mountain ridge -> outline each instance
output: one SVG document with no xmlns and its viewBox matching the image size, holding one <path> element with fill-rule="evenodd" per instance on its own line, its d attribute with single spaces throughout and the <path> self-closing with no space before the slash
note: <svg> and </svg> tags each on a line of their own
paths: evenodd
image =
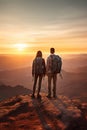
<svg viewBox="0 0 87 130">
<path fill-rule="evenodd" d="M 28 89 L 21 85 L 17 85 L 13 87 L 9 85 L 1 84 L 0 85 L 0 101 L 5 100 L 14 96 L 20 95 L 20 94 L 24 95 L 27 94 L 31 94 L 32 92 L 32 90 Z"/>
</svg>

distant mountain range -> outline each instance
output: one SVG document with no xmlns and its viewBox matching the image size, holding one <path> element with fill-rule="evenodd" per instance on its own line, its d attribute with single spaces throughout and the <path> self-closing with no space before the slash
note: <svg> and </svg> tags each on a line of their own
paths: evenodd
<svg viewBox="0 0 87 130">
<path fill-rule="evenodd" d="M 1 86 L 0 84 L 0 100 L 4 100 L 4 99 L 8 98 L 22 94 L 23 95 L 27 94 L 31 94 L 32 91 L 30 89 L 24 88 L 24 87 L 20 85 L 16 85 L 15 87 L 10 87 L 12 86 L 2 84 Z"/>
<path fill-rule="evenodd" d="M 5 84 L 13 86 L 16 86 L 18 84 L 22 85 L 28 88 L 29 88 L 30 85 L 32 88 L 32 81 L 31 72 L 31 68 L 29 67 L 25 68 L 23 68 L 8 70 L 0 71 L 0 82 L 1 84 Z"/>
<path fill-rule="evenodd" d="M 58 74 L 57 89 L 57 94 L 61 94 L 72 97 L 78 97 L 83 100 L 87 101 L 87 74 L 86 69 L 87 71 L 86 66 L 85 67 L 81 67 L 75 70 L 77 71 L 73 72 L 67 72 L 63 70 L 62 69 L 62 74 L 63 80 Z M 26 91 L 26 92 L 30 90 L 28 89 L 32 90 L 33 83 L 31 73 L 31 68 L 22 68 L 20 69 L 8 70 L 4 71 L 0 71 L 0 85 L 5 84 L 4 89 L 0 86 L 0 92 L 2 96 L 2 98 L 6 97 L 7 94 L 9 97 L 10 95 L 9 96 L 8 92 L 12 94 L 13 97 L 13 95 L 14 91 L 16 95 L 17 91 L 20 95 L 21 91 Z M 47 75 L 44 80 L 42 82 L 42 87 L 41 91 L 43 91 L 47 93 Z M 22 88 L 22 89 L 18 86 L 19 84 Z M 13 87 L 16 86 L 16 88 Z M 11 92 L 12 90 L 13 92 L 13 93 Z M 11 87 L 6 87 L 9 86 Z M 22 87 L 24 86 L 25 88 Z M 2 89 L 3 91 L 2 93 Z M 5 95 L 5 92 L 6 94 L 6 95 Z"/>
<path fill-rule="evenodd" d="M 65 57 L 62 57 L 63 61 L 63 65 L 62 72 L 63 79 L 62 80 L 60 76 L 58 76 L 57 87 L 57 94 L 61 94 L 72 97 L 77 97 L 83 100 L 87 101 L 87 54 L 83 54 L 85 55 L 69 55 L 64 58 Z M 31 67 L 21 67 L 14 69 L 5 69 L 1 71 L 0 72 L 0 83 L 1 85 L 4 84 L 7 86 L 10 86 L 10 88 L 7 88 L 5 92 L 5 87 L 4 85 L 3 94 L 1 92 L 2 92 L 0 88 L 0 92 L 1 94 L 3 99 L 5 96 L 6 91 L 8 91 L 8 89 L 11 94 L 10 89 L 12 90 L 13 89 L 12 87 L 20 85 L 20 86 L 24 86 L 26 89 L 26 91 L 30 89 L 31 90 L 32 90 L 33 82 L 31 71 Z M 14 61 L 13 57 L 13 56 L 9 57 L 11 58 L 9 62 L 8 63 L 9 56 L 6 57 L 6 59 L 2 59 L 5 57 L 3 55 L 0 62 L 0 64 L 3 68 L 3 64 L 5 63 L 4 67 L 8 68 L 8 65 L 10 68 L 10 64 L 12 66 L 11 60 Z M 43 92 L 47 93 L 47 75 L 44 80 L 42 82 L 42 87 L 41 91 L 45 91 Z M 21 55 L 21 58 L 19 57 L 20 60 L 17 59 L 18 63 L 17 64 L 19 67 L 19 64 L 23 63 L 24 66 L 24 62 L 25 60 L 27 64 L 27 59 L 29 58 L 25 56 L 23 58 Z M 16 65 L 16 62 L 15 62 L 14 66 Z M 15 55 L 14 58 L 17 58 L 16 57 Z M 20 90 L 18 92 L 22 90 L 20 88 Z M 9 93 L 8 96 L 10 96 Z M 26 59 L 24 58 L 26 57 Z M 15 61 L 17 60 L 15 59 Z M 21 60 L 21 63 L 20 62 Z"/>
</svg>

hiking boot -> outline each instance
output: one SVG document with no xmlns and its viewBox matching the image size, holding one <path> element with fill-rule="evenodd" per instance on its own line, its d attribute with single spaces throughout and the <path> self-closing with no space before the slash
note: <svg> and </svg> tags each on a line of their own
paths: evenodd
<svg viewBox="0 0 87 130">
<path fill-rule="evenodd" d="M 51 98 L 51 96 L 49 95 L 45 96 L 48 98 Z"/>
<path fill-rule="evenodd" d="M 32 93 L 31 98 L 35 98 L 35 95 L 33 94 Z"/>
<path fill-rule="evenodd" d="M 57 98 L 56 94 L 55 96 L 54 94 L 53 98 Z"/>
<path fill-rule="evenodd" d="M 37 98 L 40 99 L 41 97 L 40 93 L 39 95 L 38 93 Z"/>
</svg>

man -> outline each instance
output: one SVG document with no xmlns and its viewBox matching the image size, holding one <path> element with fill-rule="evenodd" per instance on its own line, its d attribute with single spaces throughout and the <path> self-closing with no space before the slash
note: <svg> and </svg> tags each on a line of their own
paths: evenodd
<svg viewBox="0 0 87 130">
<path fill-rule="evenodd" d="M 47 96 L 48 98 L 51 98 L 51 94 L 52 94 L 51 92 L 51 82 L 53 80 L 53 97 L 56 98 L 57 96 L 56 96 L 56 82 L 57 82 L 57 73 L 60 73 L 60 69 L 59 72 L 57 71 L 58 66 L 55 64 L 56 63 L 55 61 L 57 59 L 57 62 L 58 62 L 58 57 L 60 59 L 60 57 L 58 55 L 55 55 L 55 49 L 54 48 L 50 48 L 50 54 L 49 57 L 47 58 L 47 65 L 46 65 L 47 76 L 48 76 L 48 95 Z M 58 63 L 57 63 L 58 64 Z"/>
</svg>

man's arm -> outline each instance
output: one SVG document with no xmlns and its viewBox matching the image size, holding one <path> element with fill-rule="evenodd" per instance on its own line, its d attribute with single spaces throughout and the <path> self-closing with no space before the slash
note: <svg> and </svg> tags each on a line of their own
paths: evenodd
<svg viewBox="0 0 87 130">
<path fill-rule="evenodd" d="M 34 78 L 34 70 L 35 72 L 34 67 L 34 62 L 33 60 L 32 67 L 32 75 Z"/>
<path fill-rule="evenodd" d="M 50 55 L 47 59 L 46 70 L 47 74 L 48 73 L 51 67 L 51 60 Z"/>
</svg>

